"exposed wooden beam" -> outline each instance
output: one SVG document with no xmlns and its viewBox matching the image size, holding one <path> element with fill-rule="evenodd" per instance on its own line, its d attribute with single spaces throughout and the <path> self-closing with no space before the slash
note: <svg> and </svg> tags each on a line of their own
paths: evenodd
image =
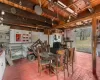
<svg viewBox="0 0 100 80">
<path fill-rule="evenodd" d="M 15 29 L 22 30 L 33 31 L 37 31 L 36 28 L 33 28 L 23 27 L 15 25 L 9 25 L 10 27 L 10 29 Z M 38 31 L 43 32 L 44 30 L 43 29 L 39 29 L 38 27 Z M 8 24 L 7 23 L 7 25 L 8 25 Z"/>
<path fill-rule="evenodd" d="M 91 24 L 85 24 L 87 25 L 82 25 L 76 26 L 78 25 L 73 26 L 69 26 L 64 28 L 58 28 L 61 29 L 72 29 L 79 28 L 83 28 L 84 26 L 84 28 L 88 26 L 91 26 Z"/>
<path fill-rule="evenodd" d="M 36 4 L 32 2 L 29 0 L 21 0 L 22 4 L 22 6 L 29 8 L 32 10 L 33 10 L 33 8 Z M 55 18 L 57 18 L 57 13 L 53 12 L 54 11 L 49 10 L 46 8 L 42 7 L 43 13 L 47 14 Z M 15 3 L 18 4 L 19 4 L 20 0 L 10 0 L 10 1 Z M 62 20 L 64 20 L 64 17 L 58 14 L 59 15 L 59 19 Z"/>
<path fill-rule="evenodd" d="M 5 12 L 5 15 L 2 17 L 4 18 L 3 23 L 12 24 L 14 25 L 15 24 L 27 26 L 33 26 L 38 24 L 39 25 L 45 26 L 49 26 L 49 27 L 53 25 L 51 24 L 47 24 L 49 23 L 42 22 L 32 19 L 31 19 L 20 17 L 17 15 L 16 15 L 9 13 Z M 1 13 L 0 16 L 2 16 Z M 1 12 L 1 11 L 0 10 L 0 12 Z"/>
<path fill-rule="evenodd" d="M 79 14 L 77 18 L 75 19 L 71 19 L 71 21 L 65 24 L 61 25 L 60 25 L 54 28 L 63 28 L 61 27 L 65 28 L 71 25 L 72 24 L 76 23 L 76 22 L 88 19 L 93 17 L 94 16 L 100 16 L 100 5 L 98 5 L 94 7 L 94 13 L 91 13 L 88 11 L 87 10 Z"/>
<path fill-rule="evenodd" d="M 50 18 L 47 18 L 43 16 L 40 16 L 35 14 L 34 10 L 34 11 L 31 3 L 31 7 L 32 7 L 32 9 L 27 7 L 28 5 L 25 7 L 16 3 L 13 3 L 13 2 L 7 0 L 0 0 L 0 2 L 25 11 L 30 13 L 31 15 L 32 13 L 36 15 L 37 19 L 40 17 L 41 18 L 41 17 L 45 19 L 49 19 L 49 21 L 51 22 L 52 20 Z M 53 21 L 54 24 L 58 24 L 58 22 L 57 21 Z M 22 1 L 25 2 L 24 5 L 28 4 L 26 2 L 27 2 L 27 0 L 26 1 Z M 18 1 L 16 0 L 17 2 L 21 0 L 18 0 Z M 15 0 L 12 0 L 15 1 Z M 25 3 L 26 3 L 26 4 Z M 51 21 L 50 21 L 51 20 Z"/>
<path fill-rule="evenodd" d="M 12 27 L 12 26 L 17 27 L 21 28 L 19 29 L 23 28 L 21 29 L 26 28 L 30 30 L 31 29 L 37 29 L 44 30 L 44 28 L 35 26 L 30 26 L 22 25 L 18 24 L 8 23 L 3 22 L 3 24 L 8 25 Z"/>
<path fill-rule="evenodd" d="M 52 24 L 52 23 L 51 19 L 46 18 L 35 14 L 33 13 L 28 12 L 17 8 L 16 9 L 15 7 L 16 11 L 15 15 L 22 16 L 22 17 L 32 19 L 43 22 L 50 24 Z M 0 10 L 2 10 L 9 13 L 13 13 L 11 11 L 12 6 L 4 4 L 5 3 L 0 3 Z M 54 22 L 53 22 L 55 24 L 59 24 Z"/>
<path fill-rule="evenodd" d="M 68 6 L 69 6 L 74 3 L 73 2 L 72 0 L 66 0 L 68 1 L 64 0 L 60 0 L 62 3 Z"/>
<path fill-rule="evenodd" d="M 93 67 L 92 65 L 93 74 L 96 75 L 96 54 L 97 42 L 97 31 L 96 33 L 97 27 L 97 22 L 96 17 L 95 15 L 92 19 L 92 63 Z"/>
</svg>

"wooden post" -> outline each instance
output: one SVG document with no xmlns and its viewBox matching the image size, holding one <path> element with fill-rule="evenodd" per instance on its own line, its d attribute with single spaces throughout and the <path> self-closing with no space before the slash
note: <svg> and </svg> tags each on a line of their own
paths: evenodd
<svg viewBox="0 0 100 80">
<path fill-rule="evenodd" d="M 48 46 L 49 44 L 49 40 L 50 30 L 48 28 Z"/>
<path fill-rule="evenodd" d="M 97 21 L 95 15 L 92 19 L 92 66 L 94 76 L 96 73 L 96 51 L 97 43 L 97 39 L 96 34 L 97 36 L 96 32 L 97 26 Z"/>
</svg>

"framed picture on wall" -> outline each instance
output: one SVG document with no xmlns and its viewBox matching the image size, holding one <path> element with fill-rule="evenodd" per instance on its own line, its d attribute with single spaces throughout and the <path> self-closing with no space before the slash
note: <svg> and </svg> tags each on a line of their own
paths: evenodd
<svg viewBox="0 0 100 80">
<path fill-rule="evenodd" d="M 21 34 L 16 34 L 16 42 L 20 42 L 21 40 Z"/>
</svg>

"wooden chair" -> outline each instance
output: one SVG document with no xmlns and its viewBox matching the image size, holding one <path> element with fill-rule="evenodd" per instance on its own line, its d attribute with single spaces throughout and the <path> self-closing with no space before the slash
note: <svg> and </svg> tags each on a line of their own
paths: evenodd
<svg viewBox="0 0 100 80">
<path fill-rule="evenodd" d="M 65 50 L 58 50 L 56 56 L 55 61 L 51 61 L 53 62 L 49 65 L 54 69 L 52 70 L 57 76 L 57 80 L 58 80 L 58 75 L 59 71 L 63 70 L 64 65 L 63 65 L 64 53 L 65 55 Z M 55 72 L 55 70 L 56 70 L 56 71 Z"/>
<path fill-rule="evenodd" d="M 64 66 L 65 70 L 67 67 L 68 75 L 69 77 L 69 66 L 70 66 L 72 70 L 72 75 L 73 73 L 73 65 L 75 52 L 75 48 L 68 48 L 66 53 L 66 57 L 64 61 L 65 67 Z M 64 74 L 65 76 L 65 73 Z"/>
<path fill-rule="evenodd" d="M 47 44 L 47 41 L 44 41 L 44 51 L 49 52 L 50 52 L 50 45 Z"/>
<path fill-rule="evenodd" d="M 43 52 L 41 47 L 40 46 L 37 48 L 38 58 L 38 71 L 40 74 L 41 76 L 41 73 L 45 68 L 50 67 L 50 61 L 47 59 L 41 57 L 40 54 L 42 54 L 42 52 Z"/>
</svg>

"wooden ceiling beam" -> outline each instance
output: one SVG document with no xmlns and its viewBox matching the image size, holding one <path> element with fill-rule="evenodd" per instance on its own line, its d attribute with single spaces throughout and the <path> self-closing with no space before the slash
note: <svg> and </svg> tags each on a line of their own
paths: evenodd
<svg viewBox="0 0 100 80">
<path fill-rule="evenodd" d="M 100 16 L 100 5 L 98 5 L 94 7 L 94 13 L 91 13 L 88 11 L 87 10 L 79 14 L 77 18 L 75 19 L 76 18 L 72 18 L 70 22 L 66 23 L 67 24 L 60 25 L 54 28 L 63 28 L 61 27 L 65 28 L 69 26 L 71 25 L 69 24 L 73 24 L 79 21 L 85 20 L 93 17 L 94 16 Z"/>
<path fill-rule="evenodd" d="M 16 9 L 16 13 L 13 15 L 15 15 L 22 18 L 30 19 L 32 21 L 36 22 L 37 20 L 37 22 L 36 25 L 40 25 L 45 26 L 52 27 L 52 21 L 50 19 L 44 18 L 41 16 L 39 16 L 35 14 L 33 14 L 29 12 L 21 10 L 22 9 L 14 8 Z M 1 12 L 2 10 L 8 13 L 14 14 L 11 12 L 11 10 L 12 6 L 7 5 L 2 3 L 0 3 L 0 8 Z M 36 21 L 34 21 L 35 19 Z M 39 23 L 38 24 L 38 22 L 39 22 Z M 54 23 L 53 22 L 53 24 L 54 24 Z M 57 23 L 56 22 L 56 24 L 57 24 Z"/>
<path fill-rule="evenodd" d="M 22 17 L 32 19 L 43 22 L 50 24 L 52 24 L 52 23 L 51 19 L 46 18 L 41 16 L 36 15 L 36 14 L 25 11 L 17 8 L 15 8 L 16 11 L 15 15 L 22 16 Z M 11 12 L 11 10 L 12 6 L 7 5 L 2 3 L 0 3 L 0 10 L 2 10 L 6 12 L 14 14 Z M 54 22 L 53 24 L 55 24 Z M 56 24 L 57 24 L 57 23 L 56 22 Z"/>
<path fill-rule="evenodd" d="M 39 17 L 41 18 L 41 17 L 44 18 L 45 20 L 50 20 L 46 22 L 51 22 L 52 20 L 50 18 L 46 18 L 45 16 L 40 16 L 35 14 L 34 10 L 33 10 L 33 7 L 34 5 L 32 6 L 32 4 L 30 5 L 27 4 L 28 3 L 27 0 L 24 0 L 25 3 L 22 3 L 23 5 L 20 5 L 18 4 L 18 1 L 20 1 L 20 0 L 12 0 L 15 1 L 15 3 L 12 2 L 7 0 L 4 0 L 4 1 L 3 0 L 0 0 L 0 2 L 5 4 L 17 8 L 17 9 L 20 9 L 27 12 L 31 14 L 34 14 L 37 17 L 36 19 L 39 19 Z M 53 21 L 53 24 L 58 24 L 58 21 Z M 27 6 L 25 7 L 25 5 Z M 30 9 L 29 7 L 31 7 Z M 43 21 L 42 19 L 41 21 Z M 22 1 L 22 0 L 21 0 Z M 27 3 L 26 3 L 27 2 Z M 29 3 L 30 4 L 30 3 Z M 24 6 L 23 5 L 24 5 Z"/>
<path fill-rule="evenodd" d="M 32 26 L 30 27 L 37 25 L 38 24 L 39 25 L 46 26 L 50 26 L 46 28 L 48 28 L 52 26 L 52 24 L 50 24 L 43 22 L 38 21 L 33 19 L 29 19 L 21 17 L 20 16 L 9 13 L 5 12 L 5 15 L 2 16 L 1 14 L 0 15 L 1 16 L 3 17 L 4 20 L 3 19 L 3 23 L 17 25 L 15 24 L 22 26 L 27 26 L 25 27 L 30 26 Z M 0 10 L 0 12 L 1 12 L 1 11 Z"/>
<path fill-rule="evenodd" d="M 70 29 L 81 28 L 89 26 L 91 26 L 91 24 L 84 24 L 86 25 L 81 25 L 77 26 L 79 25 L 71 26 L 64 28 L 65 29 Z M 59 27 L 59 29 L 60 29 L 60 28 Z M 62 29 L 62 28 L 61 27 L 61 29 Z"/>
<path fill-rule="evenodd" d="M 22 6 L 29 8 L 32 10 L 33 10 L 33 9 L 36 4 L 32 2 L 29 0 L 21 0 L 22 4 Z M 49 10 L 46 8 L 42 7 L 43 13 L 46 14 L 47 14 L 55 18 L 58 18 L 57 15 L 58 14 L 54 12 L 50 10 Z M 10 1 L 15 3 L 18 4 L 19 4 L 20 0 L 10 0 Z M 64 17 L 60 15 L 59 14 L 59 19 L 62 20 L 64 20 Z"/>
<path fill-rule="evenodd" d="M 36 28 L 21 27 L 21 26 L 17 26 L 17 25 L 11 25 L 9 24 L 9 26 L 11 26 L 10 28 L 12 29 L 18 29 L 18 30 L 37 31 Z M 38 28 L 38 30 L 39 32 L 44 32 L 44 29 L 40 29 Z M 8 25 L 8 24 L 7 24 Z"/>
</svg>

